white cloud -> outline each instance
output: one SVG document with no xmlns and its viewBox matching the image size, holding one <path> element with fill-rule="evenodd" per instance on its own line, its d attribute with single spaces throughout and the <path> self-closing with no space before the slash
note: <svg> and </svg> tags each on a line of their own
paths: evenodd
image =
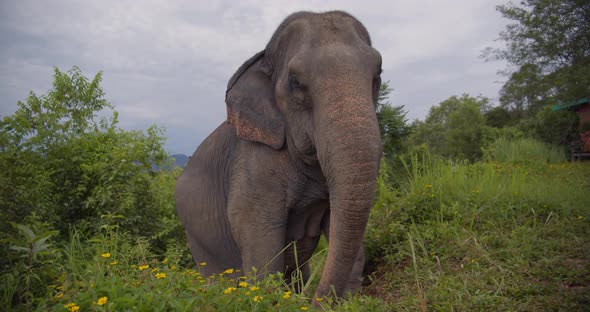
<svg viewBox="0 0 590 312">
<path fill-rule="evenodd" d="M 115 104 L 123 124 L 129 127 L 145 125 L 153 121 L 163 125 L 176 135 L 184 129 L 203 138 L 225 118 L 224 90 L 227 81 L 240 64 L 263 47 L 280 22 L 289 14 L 298 10 L 324 11 L 338 8 L 347 11 L 365 23 L 384 59 L 384 79 L 396 84 L 392 99 L 393 104 L 405 104 L 412 117 L 423 117 L 430 106 L 460 90 L 475 92 L 494 97 L 498 89 L 496 71 L 502 64 L 487 64 L 477 58 L 482 48 L 493 43 L 504 22 L 493 8 L 498 3 L 483 0 L 441 1 L 430 0 L 416 1 L 321 1 L 317 0 L 299 1 L 236 1 L 222 0 L 196 1 L 57 1 L 45 2 L 20 0 L 0 3 L 0 56 L 7 60 L 0 67 L 0 97 L 2 105 L 0 115 L 16 110 L 16 99 L 24 99 L 29 89 L 46 91 L 50 86 L 52 65 L 64 70 L 78 64 L 87 76 L 104 69 L 104 86 L 108 99 Z M 187 145 L 175 136 L 173 149 Z M 194 143 L 187 135 L 185 141 Z"/>
</svg>

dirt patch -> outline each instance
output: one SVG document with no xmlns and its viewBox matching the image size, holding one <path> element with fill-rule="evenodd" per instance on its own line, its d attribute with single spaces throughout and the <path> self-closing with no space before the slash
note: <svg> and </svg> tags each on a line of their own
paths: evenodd
<svg viewBox="0 0 590 312">
<path fill-rule="evenodd" d="M 402 274 L 406 267 L 411 264 L 411 257 L 407 257 L 394 266 L 387 263 L 386 259 L 380 258 L 373 261 L 367 262 L 364 271 L 364 279 L 363 283 L 362 294 L 375 298 L 380 299 L 387 303 L 400 301 L 401 293 L 396 289 L 391 289 L 390 285 L 391 281 L 387 277 L 387 275 L 399 273 Z"/>
</svg>

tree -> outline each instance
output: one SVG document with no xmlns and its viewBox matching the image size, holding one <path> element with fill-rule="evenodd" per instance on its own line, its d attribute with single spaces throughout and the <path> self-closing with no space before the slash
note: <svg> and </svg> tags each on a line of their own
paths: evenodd
<svg viewBox="0 0 590 312">
<path fill-rule="evenodd" d="M 509 111 L 501 106 L 497 106 L 492 108 L 484 113 L 485 124 L 490 127 L 497 128 L 503 128 L 511 124 L 512 118 Z"/>
<path fill-rule="evenodd" d="M 508 25 L 504 31 L 500 33 L 500 39 L 506 43 L 505 49 L 486 49 L 483 54 L 489 59 L 505 59 L 513 69 L 509 79 L 501 90 L 501 102 L 503 106 L 518 111 L 531 111 L 526 117 L 534 115 L 544 105 L 558 101 L 570 101 L 590 94 L 590 76 L 586 73 L 590 72 L 590 2 L 582 0 L 524 0 L 516 4 L 511 2 L 497 7 L 503 16 L 516 22 Z"/>
<path fill-rule="evenodd" d="M 501 107 L 510 110 L 515 119 L 519 119 L 531 117 L 543 107 L 548 104 L 548 100 L 550 92 L 550 86 L 543 75 L 539 66 L 531 64 L 525 64 L 517 71 L 511 74 L 509 80 L 505 83 L 500 91 L 500 99 Z"/>
<path fill-rule="evenodd" d="M 484 97 L 473 97 L 465 94 L 460 97 L 453 96 L 442 102 L 437 106 L 432 106 L 424 122 L 417 122 L 415 131 L 411 137 L 411 142 L 415 145 L 425 144 L 431 152 L 444 156 L 460 159 L 466 159 L 473 161 L 481 157 L 481 143 L 484 126 L 484 118 L 481 110 L 489 105 L 489 100 Z"/>
<path fill-rule="evenodd" d="M 532 121 L 534 136 L 546 143 L 554 145 L 563 146 L 567 145 L 578 140 L 580 136 L 578 127 L 579 121 L 577 114 L 573 112 L 565 110 L 553 111 L 548 106 L 538 113 Z"/>
<path fill-rule="evenodd" d="M 399 106 L 392 106 L 388 100 L 389 94 L 394 90 L 389 86 L 389 82 L 383 82 L 380 87 L 377 105 L 377 118 L 383 143 L 384 153 L 386 156 L 390 156 L 401 153 L 405 150 L 405 142 L 410 133 L 410 127 L 407 122 L 406 113 L 403 105 Z"/>
<path fill-rule="evenodd" d="M 145 131 L 126 131 L 118 127 L 118 115 L 114 110 L 109 118 L 98 116 L 107 114 L 112 107 L 106 100 L 100 84 L 103 74 L 99 73 L 91 80 L 85 78 L 78 67 L 65 73 L 55 69 L 52 89 L 46 94 L 39 96 L 31 92 L 25 102 L 18 102 L 19 109 L 12 115 L 4 117 L 0 122 L 0 228 L 9 230 L 8 221 L 21 222 L 25 218 L 35 215 L 49 223 L 63 234 L 67 234 L 69 225 L 95 234 L 105 221 L 100 216 L 116 214 L 125 216 L 121 223 L 131 235 L 151 236 L 161 231 L 160 217 L 174 214 L 173 208 L 156 205 L 158 196 L 169 196 L 152 182 L 158 174 L 151 170 L 152 162 L 162 162 L 167 156 L 163 148 L 163 131 L 154 125 Z M 174 185 L 165 185 L 170 189 Z"/>
</svg>

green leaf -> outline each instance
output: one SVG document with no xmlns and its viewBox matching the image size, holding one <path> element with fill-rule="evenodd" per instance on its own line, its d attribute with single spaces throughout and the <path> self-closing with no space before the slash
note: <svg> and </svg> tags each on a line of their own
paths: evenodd
<svg viewBox="0 0 590 312">
<path fill-rule="evenodd" d="M 17 251 L 22 251 L 26 253 L 28 253 L 32 250 L 30 248 L 18 246 L 10 246 L 10 249 Z"/>
<path fill-rule="evenodd" d="M 24 234 L 28 242 L 32 242 L 35 240 L 36 236 L 32 230 L 28 227 L 24 225 L 20 224 L 15 224 L 17 228 L 20 232 Z"/>
</svg>

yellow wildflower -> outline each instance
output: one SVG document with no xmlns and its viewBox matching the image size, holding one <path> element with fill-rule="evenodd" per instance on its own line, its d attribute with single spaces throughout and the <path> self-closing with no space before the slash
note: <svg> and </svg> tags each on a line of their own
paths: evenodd
<svg viewBox="0 0 590 312">
<path fill-rule="evenodd" d="M 303 306 L 299 309 L 303 311 L 309 310 L 308 309 L 308 307 L 304 306 Z"/>
<path fill-rule="evenodd" d="M 202 262 L 198 265 L 202 266 L 206 266 L 206 262 Z"/>
<path fill-rule="evenodd" d="M 155 273 L 159 271 L 159 269 L 157 268 L 153 268 L 152 271 L 152 273 Z"/>
<path fill-rule="evenodd" d="M 111 256 L 111 254 L 107 252 L 108 253 L 103 253 L 101 256 L 104 258 L 110 258 Z"/>
<path fill-rule="evenodd" d="M 163 260 L 162 261 L 163 264 L 167 264 L 169 260 L 167 259 L 169 258 L 166 258 Z"/>
<path fill-rule="evenodd" d="M 255 291 L 259 289 L 258 287 L 254 286 L 250 287 L 251 292 L 252 291 Z"/>
<path fill-rule="evenodd" d="M 242 282 L 239 283 L 238 286 L 244 288 L 246 288 L 248 286 L 247 282 L 242 281 Z"/>
<path fill-rule="evenodd" d="M 155 275 L 157 279 L 161 279 L 166 278 L 166 274 L 164 273 L 156 273 Z"/>
<path fill-rule="evenodd" d="M 232 268 L 228 269 L 221 273 L 224 274 L 233 274 L 234 270 L 235 269 Z"/>
<path fill-rule="evenodd" d="M 257 295 L 253 297 L 253 301 L 256 302 L 260 302 L 263 298 L 264 297 L 260 296 Z"/>
<path fill-rule="evenodd" d="M 228 287 L 228 288 L 224 290 L 224 294 L 229 294 L 234 291 L 238 289 L 234 287 Z"/>
<path fill-rule="evenodd" d="M 106 296 L 99 298 L 96 303 L 98 305 L 103 305 L 107 303 L 108 299 L 108 297 Z"/>
<path fill-rule="evenodd" d="M 149 265 L 147 264 L 143 265 L 141 265 L 137 268 L 141 271 L 145 270 L 149 268 Z"/>
<path fill-rule="evenodd" d="M 240 276 L 239 279 L 246 280 L 247 279 L 246 276 Z M 237 269 L 236 272 L 238 272 Z"/>
<path fill-rule="evenodd" d="M 285 299 L 289 299 L 291 295 L 291 293 L 292 292 L 288 291 L 284 293 L 283 298 Z"/>
<path fill-rule="evenodd" d="M 70 304 L 66 304 L 65 307 L 71 312 L 75 312 L 79 310 L 80 308 L 79 306 L 74 303 L 68 303 Z"/>
<path fill-rule="evenodd" d="M 112 265 L 117 265 L 118 263 L 118 261 L 113 261 L 109 264 Z"/>
<path fill-rule="evenodd" d="M 319 302 L 323 301 L 323 298 L 315 298 L 315 300 Z"/>
</svg>

